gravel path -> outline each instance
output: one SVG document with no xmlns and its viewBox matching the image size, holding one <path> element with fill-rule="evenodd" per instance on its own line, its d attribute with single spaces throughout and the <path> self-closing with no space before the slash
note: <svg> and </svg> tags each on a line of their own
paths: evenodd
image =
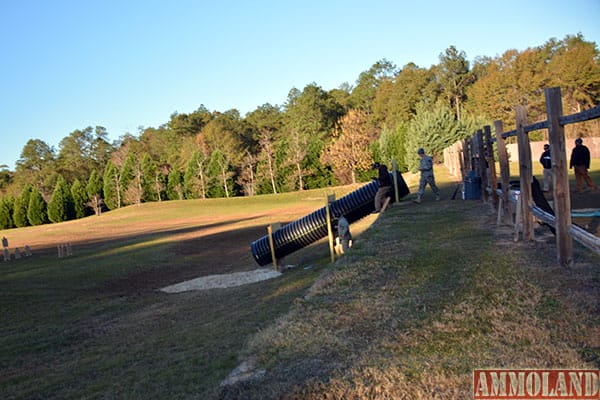
<svg viewBox="0 0 600 400">
<path fill-rule="evenodd" d="M 228 274 L 212 275 L 205 276 L 182 282 L 162 288 L 161 291 L 169 293 L 176 293 L 193 290 L 204 290 L 208 289 L 233 287 L 261 281 L 278 277 L 281 273 L 272 269 L 261 268 L 255 270 Z"/>
</svg>

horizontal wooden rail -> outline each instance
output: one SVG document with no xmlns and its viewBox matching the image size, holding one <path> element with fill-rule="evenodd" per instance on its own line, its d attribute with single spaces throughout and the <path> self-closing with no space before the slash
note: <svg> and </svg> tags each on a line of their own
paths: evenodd
<svg viewBox="0 0 600 400">
<path fill-rule="evenodd" d="M 581 244 L 600 255 L 600 237 L 598 237 L 576 225 L 571 225 L 568 232 L 570 236 Z M 542 222 L 547 224 L 554 228 L 556 227 L 556 217 L 536 206 L 530 207 L 532 214 Z M 518 200 L 518 194 L 509 192 L 508 198 L 510 202 L 516 204 Z M 497 194 L 501 197 L 503 193 L 501 189 L 497 189 Z"/>
<path fill-rule="evenodd" d="M 568 232 L 570 236 L 581 244 L 600 255 L 600 238 L 594 235 L 580 227 L 572 224 L 569 228 Z M 531 213 L 543 222 L 555 228 L 556 226 L 556 217 L 553 215 L 535 206 L 531 206 Z"/>
<path fill-rule="evenodd" d="M 600 117 L 600 105 L 591 108 L 578 113 L 565 116 L 561 116 L 559 119 L 560 124 L 564 126 L 569 124 L 581 122 Z M 548 121 L 546 120 L 527 125 L 523 127 L 526 133 L 538 130 L 544 129 L 548 129 Z M 504 138 L 512 137 L 517 135 L 517 129 L 511 131 L 505 132 L 501 135 Z M 494 143 L 497 140 L 493 139 Z"/>
<path fill-rule="evenodd" d="M 600 118 L 600 104 L 590 109 L 574 114 L 565 116 L 561 116 L 559 119 L 560 124 L 565 125 L 580 122 L 586 121 L 591 119 Z"/>
</svg>

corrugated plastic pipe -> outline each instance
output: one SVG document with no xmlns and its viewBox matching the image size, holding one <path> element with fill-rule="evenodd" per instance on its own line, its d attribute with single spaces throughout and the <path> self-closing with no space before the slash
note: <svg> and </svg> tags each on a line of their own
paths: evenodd
<svg viewBox="0 0 600 400">
<path fill-rule="evenodd" d="M 328 235 L 327 229 L 326 208 L 322 208 L 283 227 L 273 233 L 273 240 L 276 258 L 279 259 L 311 244 Z M 335 220 L 343 214 L 350 224 L 374 212 L 374 198 L 378 188 L 377 182 L 373 181 L 330 204 L 330 213 Z M 253 256 L 259 265 L 263 266 L 272 262 L 268 235 L 265 236 L 251 243 L 251 249 Z M 409 190 L 401 174 L 397 173 L 399 197 L 402 198 L 408 194 Z M 394 202 L 394 188 L 392 187 L 390 194 Z"/>
</svg>

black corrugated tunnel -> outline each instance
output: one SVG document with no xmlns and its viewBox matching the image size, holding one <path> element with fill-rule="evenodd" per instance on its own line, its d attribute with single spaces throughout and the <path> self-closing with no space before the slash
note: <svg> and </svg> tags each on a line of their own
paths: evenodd
<svg viewBox="0 0 600 400">
<path fill-rule="evenodd" d="M 273 240 L 276 258 L 279 259 L 311 244 L 328 235 L 327 229 L 326 208 L 322 208 L 283 227 L 273 233 Z M 374 212 L 374 198 L 378 188 L 378 182 L 374 181 L 331 203 L 330 210 L 333 219 L 344 215 L 350 224 Z M 251 250 L 254 258 L 259 265 L 263 266 L 272 262 L 268 234 L 251 243 Z M 401 174 L 397 173 L 399 196 L 401 198 L 409 194 L 409 190 Z M 394 200 L 393 186 L 390 194 L 393 202 Z"/>
</svg>

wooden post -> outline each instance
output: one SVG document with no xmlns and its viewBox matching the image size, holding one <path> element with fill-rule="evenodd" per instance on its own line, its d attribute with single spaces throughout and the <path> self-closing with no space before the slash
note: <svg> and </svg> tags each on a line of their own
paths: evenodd
<svg viewBox="0 0 600 400">
<path fill-rule="evenodd" d="M 498 120 L 494 122 L 496 141 L 498 150 L 500 171 L 502 187 L 502 201 L 504 220 L 509 222 L 511 215 L 509 197 L 509 190 L 510 170 L 508 156 L 506 148 L 505 140 L 502 136 L 503 132 L 503 125 L 502 121 Z"/>
<path fill-rule="evenodd" d="M 549 141 L 552 163 L 553 187 L 554 209 L 556 217 L 556 236 L 557 256 L 559 263 L 563 266 L 573 266 L 573 244 L 572 239 L 568 232 L 571 226 L 571 205 L 568 175 L 568 166 L 567 161 L 564 128 L 559 122 L 559 118 L 563 115 L 561 93 L 559 87 L 545 89 L 545 94 L 549 136 Z"/>
<path fill-rule="evenodd" d="M 326 202 L 326 218 L 327 222 L 328 236 L 330 252 L 331 262 L 334 263 L 335 261 L 335 253 L 334 242 L 333 231 L 331 221 L 330 203 L 335 202 L 335 194 L 327 195 Z"/>
<path fill-rule="evenodd" d="M 491 136 L 491 127 L 487 124 L 484 128 L 486 154 L 486 158 L 490 174 L 490 184 L 493 202 L 494 208 L 497 209 L 499 208 L 497 191 L 497 178 L 495 166 L 495 160 L 492 141 Z"/>
<path fill-rule="evenodd" d="M 522 202 L 521 206 L 523 225 L 523 236 L 524 240 L 533 240 L 533 219 L 530 208 L 532 204 L 531 186 L 532 180 L 532 168 L 531 151 L 529 138 L 524 128 L 526 124 L 526 108 L 523 106 L 517 106 L 515 109 L 516 114 L 517 134 L 519 158 L 520 189 Z"/>
<path fill-rule="evenodd" d="M 460 170 L 461 176 L 461 184 L 465 180 L 467 173 L 466 169 L 467 167 L 465 163 L 465 141 L 461 141 L 461 149 L 459 155 Z"/>
<path fill-rule="evenodd" d="M 395 201 L 397 205 L 400 201 L 399 196 L 398 181 L 397 176 L 398 168 L 397 164 L 395 160 L 392 160 L 392 164 L 393 182 L 394 185 Z"/>
<path fill-rule="evenodd" d="M 481 185 L 482 201 L 487 203 L 488 197 L 487 187 L 488 185 L 487 173 L 486 162 L 485 151 L 484 147 L 483 134 L 482 130 L 477 130 L 476 135 L 477 141 L 478 163 L 481 181 Z"/>
<path fill-rule="evenodd" d="M 519 239 L 519 232 L 520 226 L 522 226 L 521 222 L 522 210 L 523 203 L 521 195 L 519 194 L 516 198 L 516 208 L 514 224 L 514 240 L 516 243 Z"/>
<path fill-rule="evenodd" d="M 273 234 L 274 228 L 273 230 L 273 225 L 268 225 L 267 229 L 269 238 L 269 242 L 271 253 L 273 266 L 276 271 L 278 270 L 277 261 L 277 257 L 276 259 L 274 244 L 273 238 Z"/>
<path fill-rule="evenodd" d="M 471 138 L 466 138 L 464 142 L 463 153 L 465 168 L 465 176 L 463 177 L 466 177 L 468 173 L 472 170 L 473 170 L 472 157 L 471 151 L 472 149 L 471 145 L 472 141 L 472 139 Z"/>
</svg>

